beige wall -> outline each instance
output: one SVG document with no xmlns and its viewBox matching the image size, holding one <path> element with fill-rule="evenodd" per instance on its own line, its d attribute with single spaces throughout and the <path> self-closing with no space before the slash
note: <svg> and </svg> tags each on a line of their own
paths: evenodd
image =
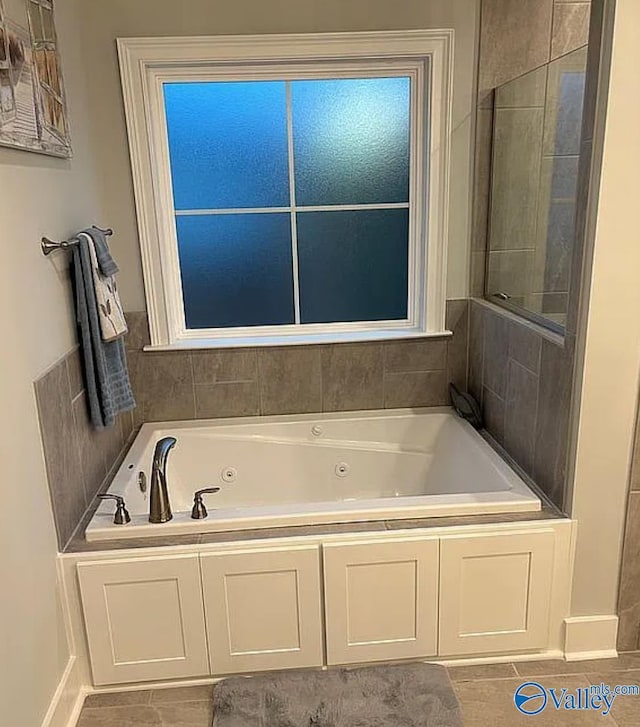
<svg viewBox="0 0 640 727">
<path fill-rule="evenodd" d="M 600 191 L 595 228 L 592 277 L 589 283 L 589 309 L 583 311 L 579 336 L 585 340 L 583 377 L 580 383 L 581 409 L 577 426 L 577 448 L 571 514 L 579 520 L 572 604 L 572 616 L 593 616 L 616 613 L 617 589 L 640 367 L 640 328 L 638 322 L 640 307 L 640 287 L 637 280 L 640 267 L 640 135 L 640 99 L 637 69 L 640 65 L 640 4 L 635 0 L 617 0 L 612 61 Z"/>
<path fill-rule="evenodd" d="M 448 298 L 466 296 L 468 284 L 469 191 L 470 170 L 471 116 L 477 13 L 477 0 L 404 0 L 400 4 L 382 0 L 281 0 L 236 0 L 232 2 L 193 0 L 181 3 L 174 0 L 93 0 L 83 3 L 81 19 L 85 43 L 83 59 L 89 79 L 89 111 L 92 123 L 93 142 L 101 170 L 101 193 L 104 203 L 102 223 L 116 229 L 113 250 L 121 267 L 120 288 L 126 310 L 142 310 L 145 306 L 134 210 L 132 186 L 114 38 L 121 36 L 236 34 L 373 30 L 446 27 L 455 29 L 456 60 L 454 85 L 451 229 L 449 256 Z"/>
<path fill-rule="evenodd" d="M 69 162 L 31 153 L 0 149 L 0 241 L 3 251 L 3 263 L 0 269 L 0 334 L 3 350 L 0 384 L 0 460 L 2 464 L 2 504 L 0 511 L 0 723 L 17 727 L 36 727 L 40 725 L 69 658 L 56 581 L 56 540 L 48 492 L 32 381 L 75 344 L 70 287 L 64 267 L 69 260 L 61 253 L 46 260 L 39 251 L 40 236 L 65 237 L 97 215 L 86 128 L 82 120 L 85 104 L 78 40 L 80 34 L 74 0 L 57 0 L 57 19 L 70 105 L 75 158 Z"/>
</svg>

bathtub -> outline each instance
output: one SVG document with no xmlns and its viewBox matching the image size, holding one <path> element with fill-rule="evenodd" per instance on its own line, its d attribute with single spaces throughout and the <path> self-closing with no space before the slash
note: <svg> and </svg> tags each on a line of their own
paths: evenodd
<svg viewBox="0 0 640 727">
<path fill-rule="evenodd" d="M 358 412 L 143 424 L 108 491 L 123 496 L 132 519 L 128 525 L 113 525 L 113 501 L 103 501 L 88 525 L 85 538 L 90 541 L 107 539 L 265 528 L 324 523 L 354 522 L 540 510 L 540 500 L 476 431 L 447 408 Z M 169 455 L 167 471 L 168 487 L 174 518 L 165 524 L 148 523 L 150 470 L 155 441 L 164 436 L 174 436 L 178 442 Z M 219 485 L 220 492 L 204 496 L 209 517 L 198 520 L 190 518 L 194 490 Z M 147 479 L 146 492 L 139 480 Z"/>
</svg>

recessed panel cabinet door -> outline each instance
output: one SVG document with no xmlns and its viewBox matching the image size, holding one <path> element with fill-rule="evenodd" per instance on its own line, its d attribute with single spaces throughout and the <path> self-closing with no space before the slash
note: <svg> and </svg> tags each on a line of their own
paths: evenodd
<svg viewBox="0 0 640 727">
<path fill-rule="evenodd" d="M 201 564 L 211 665 L 211 671 L 214 675 L 238 672 L 319 666 L 323 663 L 319 553 L 317 545 L 297 548 L 241 551 L 201 556 Z"/>
<path fill-rule="evenodd" d="M 530 650 L 547 647 L 549 636 L 549 615 L 554 557 L 554 531 L 530 531 L 486 536 L 444 537 L 441 542 L 440 595 L 440 645 L 439 654 L 443 656 Z"/>
<path fill-rule="evenodd" d="M 96 685 L 152 680 L 192 677 L 208 674 L 209 670 L 198 556 L 194 554 L 156 558 L 123 559 L 82 563 L 77 568 L 82 598 L 93 677 Z"/>
<path fill-rule="evenodd" d="M 358 544 L 334 544 L 323 546 L 325 590 L 325 612 L 328 664 L 342 664 L 434 656 L 437 652 L 438 565 L 438 539 L 430 539 L 369 542 Z"/>
</svg>

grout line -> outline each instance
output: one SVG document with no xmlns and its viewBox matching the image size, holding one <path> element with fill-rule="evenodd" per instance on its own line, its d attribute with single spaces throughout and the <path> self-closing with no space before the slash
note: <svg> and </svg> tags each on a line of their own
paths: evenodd
<svg viewBox="0 0 640 727">
<path fill-rule="evenodd" d="M 258 410 L 260 415 L 264 415 L 263 396 L 263 389 L 262 384 L 263 378 L 262 371 L 260 350 L 255 350 L 256 360 L 256 367 L 255 371 L 256 373 L 254 381 L 255 381 L 257 388 L 258 402 Z"/>
<path fill-rule="evenodd" d="M 193 406 L 193 415 L 196 419 L 198 415 L 198 409 L 196 393 L 196 388 L 194 371 L 193 358 L 193 352 L 189 351 L 188 354 L 189 365 L 191 377 L 191 383 Z"/>
<path fill-rule="evenodd" d="M 528 373 L 534 376 L 539 380 L 539 374 L 529 368 L 521 362 L 509 354 L 507 357 L 507 367 L 510 361 L 512 362 L 524 370 Z"/>
<path fill-rule="evenodd" d="M 166 706 L 171 706 L 187 704 L 205 704 L 210 705 L 211 699 L 200 699 L 164 700 L 153 702 L 150 695 L 148 700 L 144 702 L 134 703 L 129 703 L 113 704 L 94 706 L 83 706 L 82 712 L 96 713 L 104 710 L 127 709 L 142 707 L 149 707 L 156 708 Z M 179 690 L 182 687 L 174 687 Z M 126 694 L 131 692 L 122 692 Z"/>
<path fill-rule="evenodd" d="M 447 369 L 446 364 L 444 367 L 423 369 L 401 370 L 383 370 L 383 376 L 395 376 L 407 374 L 439 373 L 444 372 L 446 373 Z"/>
</svg>

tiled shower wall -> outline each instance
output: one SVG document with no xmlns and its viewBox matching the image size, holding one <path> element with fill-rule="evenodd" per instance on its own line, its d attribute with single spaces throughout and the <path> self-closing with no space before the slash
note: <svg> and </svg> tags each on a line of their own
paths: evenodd
<svg viewBox="0 0 640 727">
<path fill-rule="evenodd" d="M 470 311 L 469 390 L 482 405 L 486 429 L 559 508 L 563 507 L 563 502 L 573 363 L 573 338 L 566 338 L 565 347 L 542 336 L 528 324 L 472 300 Z"/>
<path fill-rule="evenodd" d="M 619 614 L 618 651 L 629 651 L 640 650 L 640 400 L 636 425 L 635 440 L 630 477 L 631 481 L 631 488 L 628 504 L 620 586 L 618 616 Z"/>
<path fill-rule="evenodd" d="M 79 350 L 74 349 L 59 361 L 35 383 L 35 390 L 50 494 L 60 551 L 64 548 L 89 505 L 113 472 L 133 433 L 133 417 L 130 412 L 119 416 L 113 428 L 97 432 L 92 427 L 89 418 Z"/>
<path fill-rule="evenodd" d="M 92 501 L 109 479 L 139 424 L 149 421 L 389 408 L 436 406 L 448 403 L 448 381 L 466 389 L 468 338 L 468 300 L 447 301 L 447 326 L 454 334 L 452 338 L 411 340 L 375 343 L 319 345 L 175 352 L 143 352 L 149 338 L 146 312 L 128 313 L 129 333 L 125 339 L 132 384 L 138 405 L 133 413 L 119 416 L 115 428 L 96 433 L 89 423 L 79 351 L 72 351 L 35 383 L 50 492 L 60 550 L 64 548 Z"/>
<path fill-rule="evenodd" d="M 477 109 L 476 146 L 476 167 L 474 188 L 471 275 L 471 295 L 482 296 L 484 291 L 485 256 L 487 240 L 491 162 L 491 138 L 493 126 L 492 99 L 493 89 L 537 68 L 544 64 L 586 44 L 588 37 L 591 2 L 566 0 L 481 0 L 481 19 Z M 502 261 L 505 266 L 517 272 L 518 260 Z"/>
<path fill-rule="evenodd" d="M 482 404 L 488 431 L 536 482 L 559 508 L 564 506 L 565 474 L 576 331 L 581 288 L 586 212 L 590 180 L 591 148 L 600 40 L 599 28 L 602 11 L 602 0 L 591 3 L 547 0 L 482 0 L 473 214 L 471 274 L 470 288 L 473 296 L 483 297 L 488 223 L 493 115 L 491 101 L 493 89 L 589 42 L 587 83 L 577 195 L 576 238 L 571 266 L 565 339 L 550 335 L 493 305 L 472 301 L 470 314 L 469 388 Z M 594 15 L 588 37 L 590 12 Z"/>
</svg>

